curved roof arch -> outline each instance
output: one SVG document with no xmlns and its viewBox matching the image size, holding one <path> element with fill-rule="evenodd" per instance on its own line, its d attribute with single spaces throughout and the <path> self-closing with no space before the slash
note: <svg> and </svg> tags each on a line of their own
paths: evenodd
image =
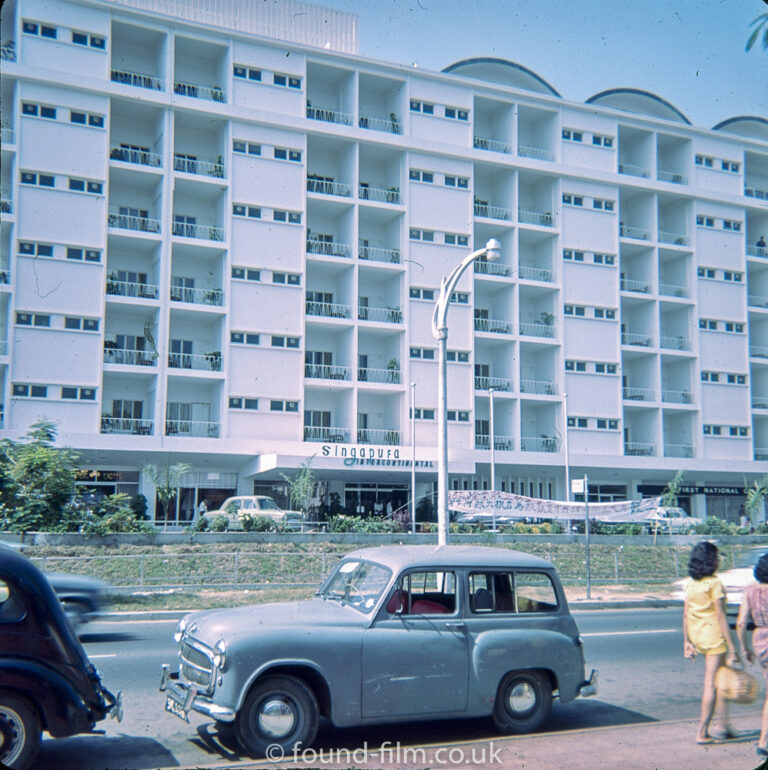
<svg viewBox="0 0 768 770">
<path fill-rule="evenodd" d="M 458 61 L 444 68 L 441 72 L 482 80 L 562 98 L 560 94 L 546 81 L 540 76 L 531 70 L 517 63 L 505 59 L 490 57 L 476 57 Z"/>
<path fill-rule="evenodd" d="M 586 104 L 597 104 L 625 111 L 638 113 L 692 125 L 687 117 L 676 107 L 661 97 L 645 90 L 632 88 L 618 88 L 602 91 L 586 100 Z"/>
<path fill-rule="evenodd" d="M 722 131 L 750 138 L 755 138 L 763 140 L 768 140 L 768 119 L 758 116 L 745 115 L 741 116 L 736 116 L 722 121 L 713 127 L 712 131 Z"/>
</svg>

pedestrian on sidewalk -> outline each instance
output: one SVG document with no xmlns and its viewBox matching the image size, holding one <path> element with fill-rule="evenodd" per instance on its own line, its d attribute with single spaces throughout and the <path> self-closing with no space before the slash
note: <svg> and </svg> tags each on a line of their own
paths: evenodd
<svg viewBox="0 0 768 770">
<path fill-rule="evenodd" d="M 737 634 L 742 657 L 752 663 L 758 659 L 768 688 L 768 552 L 760 558 L 753 571 L 756 582 L 747 586 L 744 592 L 737 622 Z M 759 740 L 756 751 L 758 756 L 768 757 L 768 695 L 763 707 Z M 755 626 L 750 645 L 747 635 L 747 627 L 751 616 Z"/>
<path fill-rule="evenodd" d="M 715 684 L 716 673 L 720 667 L 738 662 L 739 658 L 727 620 L 724 586 L 715 575 L 719 564 L 719 551 L 713 543 L 700 542 L 692 549 L 688 569 L 691 580 L 686 583 L 683 620 L 684 646 L 684 657 L 694 660 L 697 654 L 705 656 L 705 671 L 700 723 L 696 743 L 703 744 L 734 737 L 735 733 L 729 725 L 726 700 L 718 694 Z M 709 727 L 714 718 L 722 725 L 719 731 L 711 731 Z"/>
</svg>

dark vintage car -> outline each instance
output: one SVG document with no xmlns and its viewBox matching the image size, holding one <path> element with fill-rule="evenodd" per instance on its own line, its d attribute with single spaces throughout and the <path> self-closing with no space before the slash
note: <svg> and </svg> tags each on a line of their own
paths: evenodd
<svg viewBox="0 0 768 770">
<path fill-rule="evenodd" d="M 321 716 L 340 726 L 489 715 L 502 733 L 532 732 L 548 718 L 554 695 L 564 702 L 596 692 L 596 672 L 586 681 L 582 642 L 553 565 L 537 557 L 501 548 L 453 546 L 388 546 L 351 552 L 339 563 L 312 600 L 198 612 L 181 619 L 176 634 L 181 659 L 178 672 L 164 666 L 160 689 L 165 693 L 166 709 L 187 721 L 191 710 L 231 726 L 243 748 L 252 755 L 265 755 L 271 745 L 287 751 L 313 743 Z"/>
<path fill-rule="evenodd" d="M 121 698 L 105 689 L 66 617 L 62 606 L 47 579 L 30 561 L 16 551 L 0 545 L 0 763 L 15 770 L 31 768 L 40 745 L 42 730 L 54 737 L 63 737 L 92 731 L 95 723 L 109 716 L 121 719 Z"/>
</svg>

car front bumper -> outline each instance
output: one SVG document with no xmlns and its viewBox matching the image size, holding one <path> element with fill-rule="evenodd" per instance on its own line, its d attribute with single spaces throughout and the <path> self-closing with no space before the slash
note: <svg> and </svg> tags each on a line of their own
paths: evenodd
<svg viewBox="0 0 768 770">
<path fill-rule="evenodd" d="M 219 722 L 229 723 L 234 722 L 236 715 L 236 710 L 213 703 L 210 698 L 199 695 L 197 688 L 179 680 L 179 672 L 170 672 L 168 664 L 163 664 L 161 682 L 158 690 L 166 693 L 166 699 L 165 710 L 177 716 L 183 720 L 189 722 L 189 711 L 196 711 Z"/>
</svg>

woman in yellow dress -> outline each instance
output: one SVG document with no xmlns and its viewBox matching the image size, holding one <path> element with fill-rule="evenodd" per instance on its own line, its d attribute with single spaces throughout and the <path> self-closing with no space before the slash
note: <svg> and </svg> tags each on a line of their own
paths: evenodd
<svg viewBox="0 0 768 770">
<path fill-rule="evenodd" d="M 716 546 L 708 542 L 700 542 L 692 550 L 689 562 L 689 573 L 691 580 L 686 584 L 683 622 L 684 644 L 684 656 L 693 660 L 697 654 L 705 655 L 705 674 L 699 730 L 697 736 L 697 743 L 705 743 L 734 737 L 735 733 L 728 724 L 727 701 L 718 696 L 715 684 L 716 673 L 722 665 L 731 665 L 740 659 L 727 621 L 725 592 L 721 582 L 714 576 L 719 564 L 719 554 Z M 723 727 L 720 732 L 709 731 L 709 726 L 715 714 Z"/>
</svg>

